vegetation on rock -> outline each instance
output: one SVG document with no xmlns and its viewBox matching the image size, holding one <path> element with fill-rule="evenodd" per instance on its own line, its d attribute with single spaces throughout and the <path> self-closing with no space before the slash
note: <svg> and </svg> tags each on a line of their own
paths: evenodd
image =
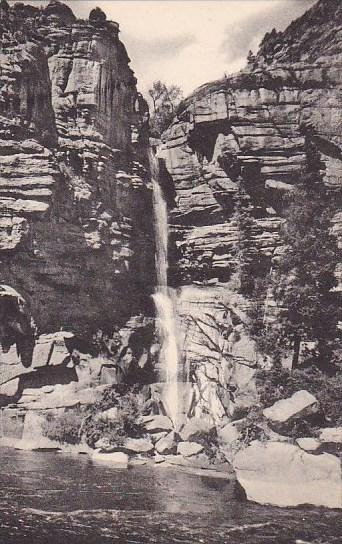
<svg viewBox="0 0 342 544">
<path fill-rule="evenodd" d="M 127 436 L 134 437 L 141 436 L 142 431 L 138 421 L 138 417 L 141 411 L 139 405 L 138 397 L 134 392 L 134 388 L 123 387 L 121 388 L 113 387 L 105 391 L 102 400 L 89 407 L 87 416 L 85 418 L 82 425 L 82 435 L 89 446 L 94 447 L 96 443 L 100 438 L 104 438 L 112 445 L 117 446 L 122 444 Z M 116 418 L 108 418 L 104 411 L 114 407 L 118 409 Z"/>
<path fill-rule="evenodd" d="M 152 87 L 148 92 L 151 98 L 153 107 L 150 119 L 150 125 L 151 135 L 154 137 L 159 138 L 164 131 L 168 128 L 175 114 L 177 108 L 183 97 L 183 93 L 180 87 L 173 85 L 167 85 L 159 80 L 153 82 Z"/>
<path fill-rule="evenodd" d="M 138 417 L 141 412 L 138 397 L 134 388 L 130 388 L 126 386 L 117 386 L 105 390 L 102 399 L 96 403 L 83 409 L 70 410 L 59 414 L 49 413 L 43 425 L 43 431 L 44 435 L 51 439 L 61 443 L 76 444 L 83 440 L 91 447 L 95 447 L 96 442 L 100 439 L 105 439 L 111 446 L 120 446 L 128 436 L 133 437 L 141 436 L 142 431 L 138 421 Z M 117 408 L 115 415 L 109 415 L 105 412 L 112 408 Z"/>
<path fill-rule="evenodd" d="M 341 314 L 339 293 L 334 290 L 337 285 L 336 268 L 341 259 L 341 253 L 336 238 L 331 232 L 331 221 L 336 209 L 336 195 L 327 189 L 322 179 L 320 158 L 313 145 L 309 143 L 307 147 L 308 166 L 297 187 L 289 193 L 284 223 L 281 232 L 283 249 L 275 261 L 273 269 L 266 280 L 257 285 L 253 302 L 250 309 L 250 334 L 256 341 L 260 351 L 270 356 L 273 361 L 279 361 L 287 353 L 293 349 L 293 366 L 297 367 L 302 343 L 311 343 L 310 355 L 306 357 L 328 371 L 334 361 L 334 353 L 338 355 L 340 340 L 338 325 Z M 270 295 L 276 303 L 275 316 L 269 317 L 268 299 Z M 266 302 L 260 302 L 266 296 Z"/>
<path fill-rule="evenodd" d="M 84 415 L 80 410 L 70 410 L 59 414 L 47 413 L 46 419 L 43 423 L 42 428 L 43 433 L 46 437 L 59 443 L 76 444 L 80 443 L 80 431 Z"/>
</svg>

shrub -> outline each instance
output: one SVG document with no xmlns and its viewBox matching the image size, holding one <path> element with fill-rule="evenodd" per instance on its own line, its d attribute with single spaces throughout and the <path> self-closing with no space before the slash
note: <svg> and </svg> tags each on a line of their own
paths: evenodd
<svg viewBox="0 0 342 544">
<path fill-rule="evenodd" d="M 308 391 L 316 397 L 320 404 L 321 411 L 325 417 L 326 421 L 329 425 L 342 425 L 342 415 L 340 407 L 340 400 L 342 397 L 342 371 L 338 372 L 333 376 L 329 376 L 316 367 L 301 368 L 295 369 L 292 373 L 288 370 L 283 368 L 279 365 L 275 365 L 271 370 L 259 370 L 257 374 L 257 385 L 261 404 L 264 408 L 270 406 L 279 399 L 287 398 L 297 391 L 304 389 Z"/>
<path fill-rule="evenodd" d="M 82 435 L 90 447 L 94 447 L 95 443 L 101 438 L 106 439 L 110 444 L 118 446 L 123 444 L 124 440 L 127 436 L 136 437 L 142 435 L 142 429 L 138 422 L 138 417 L 141 411 L 138 397 L 133 387 L 132 389 L 127 386 L 118 387 L 116 386 L 105 391 L 101 400 L 88 409 L 88 413 L 84 420 L 82 427 Z M 116 419 L 108 419 L 103 413 L 104 411 L 117 406 L 118 414 Z"/>
<path fill-rule="evenodd" d="M 49 413 L 46 418 L 42 426 L 43 435 L 51 439 L 63 443 L 76 444 L 80 442 L 80 431 L 84 415 L 79 411 L 74 410 L 58 414 Z"/>
<path fill-rule="evenodd" d="M 265 425 L 264 418 L 262 412 L 262 408 L 259 406 L 255 406 L 250 409 L 245 419 L 241 423 L 240 432 L 240 436 L 239 441 L 245 446 L 249 445 L 253 440 L 257 440 L 264 441 L 267 437 L 265 431 Z"/>
</svg>

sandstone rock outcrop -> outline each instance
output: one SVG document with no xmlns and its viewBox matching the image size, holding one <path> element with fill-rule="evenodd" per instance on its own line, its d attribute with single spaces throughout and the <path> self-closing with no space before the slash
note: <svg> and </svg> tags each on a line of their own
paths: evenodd
<svg viewBox="0 0 342 544">
<path fill-rule="evenodd" d="M 18 357 L 23 365 L 27 368 L 31 365 L 32 361 L 35 342 L 35 326 L 27 306 L 26 302 L 20 294 L 8 286 L 4 285 L 0 285 L 0 340 L 2 351 L 7 354 L 13 344 L 15 344 Z"/>
<path fill-rule="evenodd" d="M 17 4 L 2 12 L 0 31 L 2 36 L 0 56 L 0 245 L 1 262 L 0 269 L 2 281 L 19 292 L 27 301 L 40 333 L 69 328 L 80 334 L 96 329 L 105 323 L 123 323 L 133 314 L 143 309 L 153 281 L 153 240 L 151 220 L 151 200 L 146 149 L 147 106 L 136 88 L 136 82 L 125 47 L 118 37 L 119 24 L 109 21 L 82 21 L 76 19 L 69 7 L 52 1 L 46 8 L 39 8 Z"/>
<path fill-rule="evenodd" d="M 342 479 L 340 459 L 330 454 L 312 455 L 303 451 L 295 445 L 274 442 L 264 443 L 256 441 L 236 455 L 233 463 L 239 482 L 245 491 L 249 500 L 263 504 L 270 504 L 278 506 L 297 506 L 303 504 L 310 504 L 318 506 L 325 506 L 331 508 L 342 508 Z"/>
<path fill-rule="evenodd" d="M 298 418 L 306 417 L 318 412 L 318 402 L 316 398 L 307 391 L 301 390 L 294 393 L 291 397 L 277 401 L 275 404 L 270 407 L 263 410 L 263 415 L 269 420 L 270 424 L 278 429 L 285 427 Z"/>
</svg>

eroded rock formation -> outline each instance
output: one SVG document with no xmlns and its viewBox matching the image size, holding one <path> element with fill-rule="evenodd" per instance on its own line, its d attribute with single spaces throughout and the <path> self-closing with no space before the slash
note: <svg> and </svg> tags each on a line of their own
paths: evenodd
<svg viewBox="0 0 342 544">
<path fill-rule="evenodd" d="M 8 353 L 12 345 L 16 345 L 17 354 L 21 362 L 26 368 L 30 366 L 32 362 L 33 353 L 35 342 L 35 335 L 36 331 L 34 322 L 27 307 L 26 301 L 13 289 L 5 285 L 0 285 L 0 344 L 4 353 Z"/>
<path fill-rule="evenodd" d="M 149 294 L 153 283 L 153 239 L 151 221 L 151 200 L 146 152 L 146 132 L 148 109 L 136 87 L 136 81 L 124 46 L 118 37 L 119 27 L 117 23 L 96 18 L 90 21 L 76 20 L 70 8 L 58 2 L 52 2 L 44 9 L 18 4 L 10 8 L 3 1 L 0 16 L 1 47 L 0 56 L 0 273 L 2 281 L 17 290 L 27 301 L 40 333 L 69 328 L 79 333 L 94 330 L 106 323 L 122 323 L 133 314 L 145 308 L 145 296 Z"/>
</svg>

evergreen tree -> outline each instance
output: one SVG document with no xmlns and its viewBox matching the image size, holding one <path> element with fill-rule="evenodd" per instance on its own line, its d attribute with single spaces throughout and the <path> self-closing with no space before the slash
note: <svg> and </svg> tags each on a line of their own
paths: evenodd
<svg viewBox="0 0 342 544">
<path fill-rule="evenodd" d="M 335 275 L 336 266 L 341 261 L 341 254 L 336 239 L 331 233 L 331 220 L 335 211 L 333 196 L 324 185 L 319 154 L 310 142 L 307 146 L 308 165 L 300 183 L 290 195 L 283 228 L 281 233 L 285 250 L 279 259 L 273 280 L 273 294 L 279 309 L 279 318 L 277 331 L 278 343 L 282 343 L 284 347 L 290 347 L 294 350 L 293 366 L 297 365 L 302 340 L 316 342 L 316 361 L 326 369 L 331 358 L 338 336 L 337 326 L 340 318 L 340 302 L 338 294 L 333 290 L 337 283 Z"/>
</svg>

